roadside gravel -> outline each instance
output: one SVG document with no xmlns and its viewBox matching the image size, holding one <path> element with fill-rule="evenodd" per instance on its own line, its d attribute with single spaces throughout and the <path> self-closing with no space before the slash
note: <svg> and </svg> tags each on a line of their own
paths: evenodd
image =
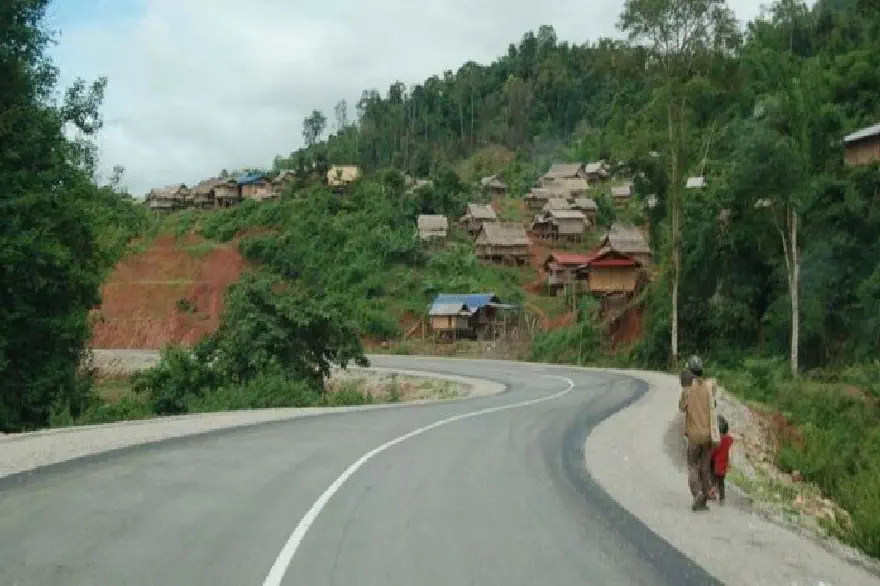
<svg viewBox="0 0 880 586">
<path fill-rule="evenodd" d="M 403 404 L 381 404 L 374 405 L 346 407 L 296 408 L 240 411 L 186 415 L 99 425 L 54 429 L 22 434 L 0 435 L 0 478 L 71 460 L 129 447 L 215 431 L 297 418 L 349 411 L 391 408 L 401 408 Z M 504 392 L 505 386 L 491 381 L 415 371 L 395 371 L 391 369 L 373 369 L 378 371 L 454 381 L 464 396 L 483 396 Z M 147 351 L 114 351 L 101 352 L 102 360 L 111 360 L 129 370 L 134 365 L 147 363 L 158 354 Z M 425 403 L 431 401 L 411 401 L 405 405 Z"/>
</svg>

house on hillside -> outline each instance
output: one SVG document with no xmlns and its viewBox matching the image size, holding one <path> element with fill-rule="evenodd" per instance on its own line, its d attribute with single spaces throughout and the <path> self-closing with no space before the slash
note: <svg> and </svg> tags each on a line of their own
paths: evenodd
<svg viewBox="0 0 880 586">
<path fill-rule="evenodd" d="M 459 221 L 464 225 L 467 231 L 472 237 L 476 237 L 480 232 L 484 224 L 497 222 L 497 215 L 491 206 L 473 203 L 469 203 L 466 214 Z"/>
<path fill-rule="evenodd" d="M 610 167 L 603 161 L 590 162 L 584 166 L 584 178 L 588 181 L 591 186 L 595 186 L 604 182 L 610 177 Z"/>
<path fill-rule="evenodd" d="M 194 187 L 191 191 L 193 205 L 196 209 L 207 210 L 214 209 L 216 206 L 214 187 L 219 180 L 215 179 L 209 179 L 201 182 Z"/>
<path fill-rule="evenodd" d="M 550 169 L 542 176 L 538 178 L 538 187 L 546 187 L 559 181 L 574 179 L 587 179 L 587 174 L 583 163 L 557 163 L 552 165 Z"/>
<path fill-rule="evenodd" d="M 688 178 L 686 184 L 686 189 L 704 189 L 707 185 L 706 178 L 702 176 Z"/>
<path fill-rule="evenodd" d="M 595 226 L 597 217 L 598 207 L 596 202 L 592 198 L 582 197 L 577 197 L 571 207 L 571 208 L 582 212 L 586 217 L 590 227 Z"/>
<path fill-rule="evenodd" d="M 845 151 L 845 161 L 848 166 L 867 165 L 880 161 L 880 123 L 876 125 L 862 129 L 846 136 L 843 140 Z"/>
<path fill-rule="evenodd" d="M 563 240 L 573 242 L 578 242 L 582 240 L 587 224 L 586 216 L 580 211 L 568 209 L 553 209 L 537 215 L 531 227 L 532 233 L 537 237 L 544 239 L 551 239 L 555 241 Z"/>
<path fill-rule="evenodd" d="M 626 183 L 621 185 L 612 187 L 611 190 L 612 201 L 616 207 L 624 207 L 631 201 L 632 195 L 632 183 Z"/>
<path fill-rule="evenodd" d="M 347 187 L 359 179 L 361 174 L 358 166 L 350 165 L 332 165 L 327 173 L 327 183 L 330 188 L 336 190 L 341 190 Z"/>
<path fill-rule="evenodd" d="M 237 180 L 241 193 L 242 199 L 249 199 L 257 201 L 264 201 L 274 199 L 278 196 L 273 190 L 272 185 L 265 175 L 254 173 L 241 176 Z"/>
<path fill-rule="evenodd" d="M 231 178 L 219 179 L 213 186 L 215 204 L 217 208 L 228 208 L 240 203 L 242 198 L 239 184 Z"/>
<path fill-rule="evenodd" d="M 451 340 L 473 337 L 474 329 L 472 325 L 473 314 L 466 304 L 462 302 L 445 302 L 435 300 L 429 310 L 429 318 L 432 332 L 435 339 L 440 338 Z"/>
<path fill-rule="evenodd" d="M 572 209 L 571 203 L 566 199 L 562 197 L 551 197 L 544 206 L 541 211 L 543 212 L 547 212 L 555 210 L 567 210 Z"/>
<path fill-rule="evenodd" d="M 433 187 L 433 181 L 429 179 L 411 179 L 406 185 L 408 186 L 405 193 L 411 195 L 416 193 L 419 189 Z"/>
<path fill-rule="evenodd" d="M 576 269 L 575 279 L 586 280 L 587 288 L 592 294 L 600 296 L 617 294 L 632 295 L 638 291 L 644 280 L 644 272 L 639 262 L 632 257 L 617 250 L 610 246 L 603 246 L 600 250 L 591 255 L 585 263 Z"/>
<path fill-rule="evenodd" d="M 442 215 L 420 215 L 418 218 L 418 229 L 421 240 L 426 241 L 445 241 L 448 229 L 448 221 L 446 217 Z"/>
<path fill-rule="evenodd" d="M 531 211 L 539 211 L 546 205 L 548 200 L 553 196 L 553 192 L 546 188 L 533 188 L 524 198 L 528 208 Z"/>
<path fill-rule="evenodd" d="M 558 295 L 570 290 L 578 278 L 578 269 L 589 261 L 589 256 L 585 254 L 563 252 L 559 251 L 552 251 L 544 263 L 543 267 L 547 275 L 547 288 L 553 294 Z M 586 279 L 586 273 L 582 276 Z"/>
<path fill-rule="evenodd" d="M 610 247 L 619 252 L 631 257 L 638 262 L 640 266 L 646 268 L 650 266 L 652 258 L 652 252 L 645 236 L 638 228 L 631 224 L 627 224 L 615 222 L 600 243 L 600 247 Z"/>
<path fill-rule="evenodd" d="M 186 200 L 189 194 L 189 190 L 185 184 L 174 184 L 164 187 L 151 190 L 147 196 L 146 200 L 150 209 L 157 212 L 170 213 L 184 208 L 186 204 Z"/>
<path fill-rule="evenodd" d="M 286 190 L 289 186 L 293 185 L 296 179 L 296 175 L 294 171 L 290 170 L 282 170 L 271 182 L 273 192 L 277 195 L 279 195 Z"/>
<path fill-rule="evenodd" d="M 482 191 L 487 194 L 494 197 L 502 197 L 507 193 L 508 187 L 501 179 L 498 175 L 492 175 L 487 177 L 481 178 L 480 185 Z"/>
<path fill-rule="evenodd" d="M 476 256 L 481 259 L 507 264 L 521 265 L 528 261 L 529 253 L 529 240 L 524 228 L 518 224 L 493 222 L 487 222 L 482 224 L 482 228 L 475 241 Z"/>
<path fill-rule="evenodd" d="M 464 337 L 475 339 L 494 339 L 507 330 L 510 312 L 518 310 L 517 306 L 505 304 L 493 293 L 483 293 L 479 294 L 441 294 L 436 297 L 429 310 L 432 328 L 435 336 L 454 339 Z"/>
<path fill-rule="evenodd" d="M 552 189 L 556 191 L 560 196 L 571 199 L 588 194 L 592 187 L 586 178 L 576 177 L 556 180 L 552 184 Z"/>
</svg>

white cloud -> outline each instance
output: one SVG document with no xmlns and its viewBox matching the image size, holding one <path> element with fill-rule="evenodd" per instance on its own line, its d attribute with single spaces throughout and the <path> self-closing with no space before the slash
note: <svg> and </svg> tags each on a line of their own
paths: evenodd
<svg viewBox="0 0 880 586">
<path fill-rule="evenodd" d="M 301 144 L 301 120 L 314 108 L 320 108 L 332 119 L 333 105 L 342 97 L 353 107 L 363 89 L 376 88 L 383 92 L 397 79 L 409 84 L 459 66 L 467 60 L 489 63 L 528 30 L 536 30 L 540 24 L 553 24 L 560 39 L 579 43 L 618 33 L 613 29 L 623 0 L 435 0 L 427 4 L 410 0 L 329 0 L 307 3 L 283 0 L 146 0 L 138 16 L 110 22 L 79 23 L 63 32 L 56 53 L 64 78 L 108 76 L 109 82 L 104 108 L 106 125 L 100 139 L 104 172 L 119 163 L 127 168 L 126 182 L 135 195 L 145 193 L 150 187 L 180 181 L 192 183 L 225 169 L 269 165 L 276 154 L 287 154 Z M 762 0 L 731 0 L 740 19 L 754 17 Z"/>
</svg>

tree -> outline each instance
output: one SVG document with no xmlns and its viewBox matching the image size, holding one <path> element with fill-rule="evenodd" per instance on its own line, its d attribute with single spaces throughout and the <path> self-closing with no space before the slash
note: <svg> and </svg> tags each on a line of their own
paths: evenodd
<svg viewBox="0 0 880 586">
<path fill-rule="evenodd" d="M 0 430 L 10 432 L 46 426 L 53 410 L 69 410 L 75 416 L 88 402 L 89 383 L 78 375 L 90 329 L 88 311 L 98 303 L 101 278 L 121 246 L 110 252 L 102 246 L 102 239 L 115 244 L 128 238 L 114 221 L 134 212 L 129 203 L 109 188 L 98 189 L 95 183 L 95 148 L 90 139 L 101 126 L 99 109 L 106 80 L 88 84 L 78 79 L 66 92 L 61 104 L 55 105 L 57 71 L 45 53 L 51 38 L 42 25 L 49 0 L 11 0 L 0 11 L 0 115 L 0 186 L 0 303 Z"/>
<path fill-rule="evenodd" d="M 308 147 L 314 146 L 318 139 L 323 133 L 326 126 L 327 119 L 321 111 L 316 109 L 307 117 L 303 120 L 303 135 L 305 142 Z"/>
<path fill-rule="evenodd" d="M 334 108 L 334 112 L 336 121 L 336 129 L 337 133 L 341 133 L 348 127 L 348 104 L 346 99 L 340 99 Z"/>
<path fill-rule="evenodd" d="M 689 111 L 687 85 L 705 70 L 707 57 L 713 53 L 726 51 L 733 47 L 738 37 L 735 18 L 723 0 L 627 0 L 619 21 L 619 28 L 628 33 L 631 41 L 645 42 L 655 61 L 656 72 L 662 83 L 666 108 L 667 136 L 671 165 L 668 195 L 671 233 L 670 241 L 673 266 L 671 308 L 671 359 L 674 364 L 678 361 L 679 321 L 678 313 L 679 289 L 681 274 L 681 201 L 685 172 L 690 163 L 687 143 Z"/>
</svg>

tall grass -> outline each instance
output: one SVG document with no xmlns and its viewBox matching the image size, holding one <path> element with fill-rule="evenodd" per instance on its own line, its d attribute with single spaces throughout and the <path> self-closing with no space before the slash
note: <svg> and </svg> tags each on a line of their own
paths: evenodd
<svg viewBox="0 0 880 586">
<path fill-rule="evenodd" d="M 873 556 L 880 557 L 880 410 L 877 405 L 877 363 L 852 367 L 838 373 L 820 372 L 794 380 L 786 375 L 787 362 L 780 359 L 748 359 L 740 370 L 723 372 L 720 377 L 726 388 L 748 401 L 763 404 L 782 414 L 795 427 L 795 433 L 781 434 L 776 463 L 785 471 L 799 470 L 805 479 L 816 484 L 824 494 L 850 513 L 852 522 L 850 527 L 838 528 L 842 538 Z"/>
</svg>

